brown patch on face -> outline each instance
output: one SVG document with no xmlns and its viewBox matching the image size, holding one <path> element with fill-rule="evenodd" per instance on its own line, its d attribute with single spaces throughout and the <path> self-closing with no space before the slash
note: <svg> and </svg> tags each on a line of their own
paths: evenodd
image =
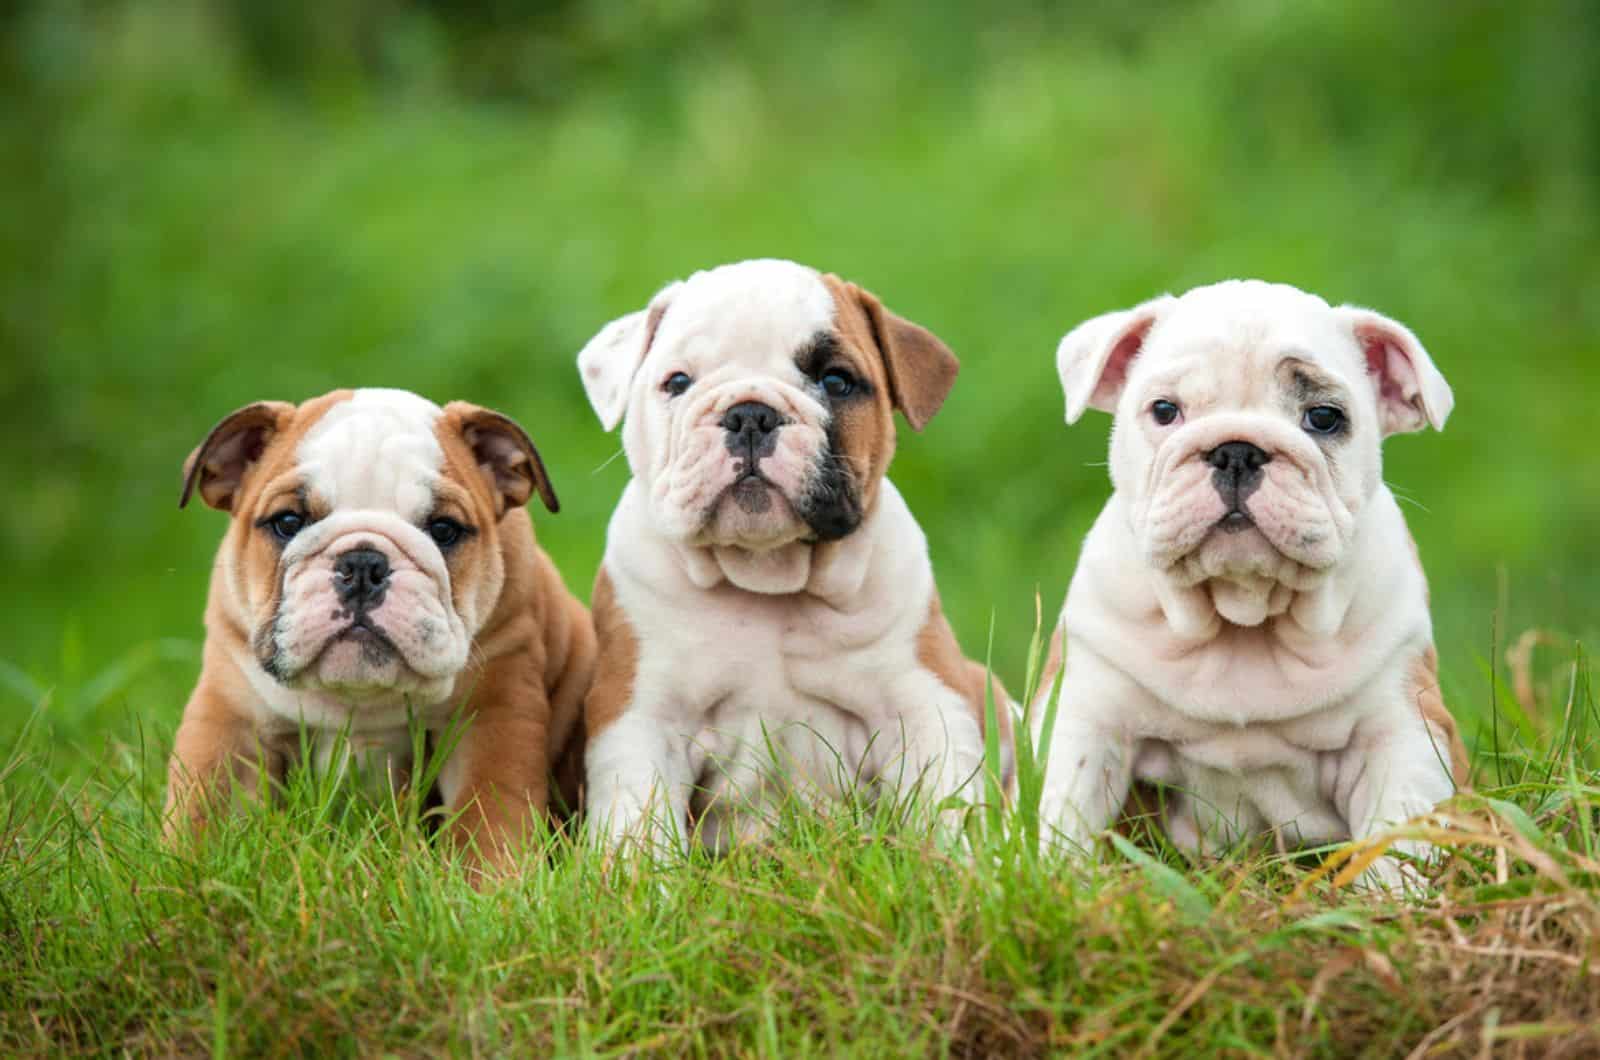
<svg viewBox="0 0 1600 1060">
<path fill-rule="evenodd" d="M 877 484 L 886 471 L 895 449 L 894 409 L 900 409 L 914 429 L 920 430 L 945 400 L 959 367 L 956 358 L 938 338 L 925 329 L 888 311 L 872 293 L 829 273 L 820 277 L 835 304 L 835 333 L 829 337 L 835 358 L 870 389 L 870 393 L 831 402 L 830 448 L 834 457 L 850 470 L 851 487 L 858 492 L 860 513 L 871 512 L 877 493 Z M 809 374 L 816 379 L 829 365 L 817 364 Z"/>
<path fill-rule="evenodd" d="M 338 390 L 295 406 L 285 402 L 265 402 L 249 406 L 226 418 L 190 456 L 185 465 L 186 497 L 191 484 L 209 504 L 230 512 L 233 518 L 222 544 L 212 590 L 213 609 L 243 636 L 275 614 L 282 587 L 276 571 L 283 547 L 260 522 L 282 510 L 292 510 L 314 517 L 319 513 L 309 511 L 297 472 L 296 450 L 305 436 L 332 406 L 352 397 L 350 390 Z M 259 438 L 235 453 L 235 457 L 253 452 L 255 457 L 224 471 L 225 491 L 207 490 L 207 478 L 220 470 L 215 464 L 216 444 L 238 443 L 229 433 L 229 423 L 259 432 Z M 266 418 L 257 410 L 271 410 Z"/>
<path fill-rule="evenodd" d="M 830 274 L 821 277 L 836 303 L 837 359 L 870 388 L 870 393 L 834 406 L 829 432 L 833 455 L 848 467 L 860 496 L 861 511 L 870 511 L 877 495 L 877 483 L 883 478 L 895 450 L 892 390 L 866 313 L 844 282 Z"/>
<path fill-rule="evenodd" d="M 455 401 L 445 407 L 438 427 L 442 444 L 448 438 L 462 443 L 494 491 L 497 513 L 527 504 L 536 490 L 549 513 L 559 512 L 559 503 L 539 452 L 529 436 L 516 422 L 500 413 L 465 402 Z"/>
<path fill-rule="evenodd" d="M 472 530 L 443 553 L 451 575 L 452 603 L 458 613 L 484 615 L 489 595 L 498 594 L 503 577 L 501 533 L 506 503 L 464 436 L 460 406 L 465 403 L 452 403 L 435 423 L 435 433 L 443 453 L 440 469 L 441 484 L 435 489 L 435 511 L 428 517 L 449 516 Z M 476 577 L 464 577 L 461 572 L 470 568 L 479 570 Z"/>
<path fill-rule="evenodd" d="M 460 400 L 447 405 L 433 427 L 443 453 L 439 483 L 435 485 L 435 507 L 427 518 L 450 517 L 471 530 L 442 552 L 450 570 L 453 603 L 458 613 L 484 616 L 501 589 L 506 575 L 502 534 L 528 534 L 526 518 L 517 519 L 514 528 L 508 514 L 524 505 L 536 491 L 552 513 L 559 507 L 538 451 L 522 428 L 503 414 Z M 468 568 L 477 571 L 475 578 L 461 576 Z"/>
<path fill-rule="evenodd" d="M 959 368 L 959 362 L 951 350 L 932 332 L 888 310 L 874 294 L 854 284 L 841 281 L 831 275 L 823 277 L 825 283 L 831 280 L 839 284 L 843 293 L 856 304 L 864 315 L 887 377 L 893 405 L 901 410 L 914 430 L 920 431 L 937 412 L 953 387 Z"/>
<path fill-rule="evenodd" d="M 633 628 L 617 599 L 608 571 L 603 565 L 597 574 L 590 610 L 597 640 L 598 659 L 594 679 L 584 703 L 584 720 L 588 739 L 593 740 L 616 720 L 632 702 L 639 657 L 639 643 Z"/>
<path fill-rule="evenodd" d="M 1001 780 L 1008 785 L 1013 742 L 1012 718 L 1007 695 L 998 677 L 988 673 L 986 667 L 964 657 L 936 594 L 930 602 L 928 617 L 917 636 L 917 658 L 920 664 L 932 672 L 966 701 L 981 730 L 987 730 L 986 677 L 990 682 L 989 688 L 999 729 L 1003 760 L 1007 763 L 1007 776 Z"/>
</svg>

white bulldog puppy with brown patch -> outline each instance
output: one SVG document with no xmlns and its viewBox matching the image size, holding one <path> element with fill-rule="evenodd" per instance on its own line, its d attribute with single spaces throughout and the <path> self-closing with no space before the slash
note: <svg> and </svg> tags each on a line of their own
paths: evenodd
<svg viewBox="0 0 1600 1060">
<path fill-rule="evenodd" d="M 916 782 L 934 799 L 974 793 L 983 756 L 984 668 L 964 658 L 940 607 L 923 533 L 885 473 L 895 446 L 894 409 L 920 430 L 941 406 L 957 375 L 958 360 L 934 334 L 886 310 L 869 291 L 789 261 L 760 260 L 722 266 L 665 287 L 644 309 L 610 323 L 580 353 L 577 364 L 591 400 L 606 430 L 623 422 L 623 446 L 633 475 L 613 516 L 592 602 L 601 660 L 588 702 L 587 810 L 595 836 L 608 848 L 636 838 L 653 848 L 683 849 L 691 835 L 713 850 L 760 833 L 765 812 L 788 794 L 810 801 L 838 798 L 855 782 L 902 792 Z M 1007 701 L 995 686 L 1001 719 L 1008 725 Z"/>
<path fill-rule="evenodd" d="M 301 755 L 300 727 L 308 728 L 315 767 L 344 768 L 331 759 L 337 733 L 348 732 L 347 750 L 375 774 L 403 783 L 411 763 L 411 717 L 437 735 L 459 711 L 467 724 L 438 774 L 439 795 L 454 820 L 448 837 L 494 863 L 528 834 L 549 803 L 548 776 L 563 757 L 581 755 L 581 703 L 593 673 L 595 646 L 590 619 L 535 540 L 525 505 L 535 490 L 552 513 L 558 504 L 537 451 L 523 430 L 501 414 L 459 401 L 442 408 L 408 391 L 339 390 L 305 403 L 260 402 L 236 411 L 216 426 L 186 462 L 181 506 L 194 494 L 233 517 L 214 562 L 202 673 L 184 712 L 169 768 L 168 831 L 201 824 L 235 792 L 255 796 Z"/>
<path fill-rule="evenodd" d="M 1451 390 L 1416 337 L 1402 325 L 1370 310 L 1329 304 L 1290 286 L 1232 280 L 1089 320 L 1063 337 L 1056 356 L 1070 424 L 1090 407 L 1115 414 L 1110 450 L 1113 495 L 1084 543 L 1056 633 L 1053 666 L 1065 664 L 1059 713 L 1048 754 L 1042 813 L 1065 842 L 1082 845 L 1115 821 L 1139 781 L 1165 785 L 1164 826 L 1180 847 L 1207 852 L 1252 834 L 1275 829 L 1290 846 L 1362 838 L 1431 810 L 1465 781 L 1466 755 L 1438 691 L 1425 579 L 1404 519 L 1381 473 L 1380 441 L 1393 433 L 1443 426 L 1453 404 Z M 1378 872 L 1391 881 L 1399 869 L 1391 859 Z"/>
</svg>

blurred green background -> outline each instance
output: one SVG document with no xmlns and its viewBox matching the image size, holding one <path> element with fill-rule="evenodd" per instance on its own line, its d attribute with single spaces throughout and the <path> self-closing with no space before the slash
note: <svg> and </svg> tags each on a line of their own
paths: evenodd
<svg viewBox="0 0 1600 1060">
<path fill-rule="evenodd" d="M 1081 537 L 1106 496 L 1104 416 L 1067 430 L 1051 358 L 1058 336 L 1085 316 L 1228 276 L 1268 277 L 1389 312 L 1418 332 L 1455 388 L 1459 406 L 1445 433 L 1392 439 L 1385 456 L 1430 570 L 1446 687 L 1463 717 L 1482 719 L 1491 700 L 1487 666 L 1521 630 L 1537 626 L 1593 638 L 1600 622 L 1594 550 L 1600 521 L 1600 460 L 1594 404 L 1600 357 L 1600 6 L 1585 2 L 1167 0 L 1149 3 L 652 3 L 377 0 L 0 3 L 0 458 L 11 501 L 0 525 L 6 616 L 0 636 L 0 733 L 49 696 L 42 726 L 90 755 L 132 719 L 167 734 L 195 673 L 205 581 L 224 515 L 176 508 L 181 459 L 223 413 L 257 398 L 302 399 L 336 386 L 391 385 L 493 405 L 521 420 L 540 444 L 565 506 L 538 529 L 572 587 L 586 597 L 626 466 L 587 408 L 573 356 L 596 329 L 693 269 L 752 256 L 787 256 L 855 279 L 946 339 L 965 362 L 957 392 L 923 436 L 905 431 L 893 474 L 926 528 L 947 606 L 967 648 L 981 657 L 992 618 L 997 668 L 1019 685 L 1039 591 L 1047 614 L 1058 608 Z"/>
</svg>

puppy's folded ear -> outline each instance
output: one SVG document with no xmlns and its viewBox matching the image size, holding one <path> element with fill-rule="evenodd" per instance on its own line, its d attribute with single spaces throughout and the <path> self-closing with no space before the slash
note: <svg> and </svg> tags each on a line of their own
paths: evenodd
<svg viewBox="0 0 1600 1060">
<path fill-rule="evenodd" d="M 611 432 L 620 422 L 626 407 L 633 378 L 643 361 L 668 306 L 682 284 L 681 281 L 670 284 L 655 295 L 646 309 L 631 313 L 612 321 L 593 337 L 578 354 L 577 363 L 586 392 L 605 430 Z"/>
<path fill-rule="evenodd" d="M 959 361 L 953 352 L 932 332 L 888 310 L 873 293 L 847 281 L 843 287 L 859 303 L 869 322 L 886 370 L 894 405 L 900 410 L 914 430 L 920 431 L 939 410 L 953 387 L 959 370 Z"/>
<path fill-rule="evenodd" d="M 185 507 L 196 489 L 206 505 L 219 510 L 230 512 L 245 477 L 258 460 L 273 436 L 295 413 L 295 405 L 285 402 L 267 401 L 252 404 L 236 410 L 218 423 L 185 460 L 179 508 Z"/>
<path fill-rule="evenodd" d="M 1452 390 L 1416 336 L 1405 326 L 1374 311 L 1352 306 L 1341 306 L 1337 311 L 1348 324 L 1364 354 L 1368 371 L 1377 389 L 1381 431 L 1383 435 L 1415 431 L 1431 425 L 1436 430 L 1442 429 L 1454 405 Z"/>
<path fill-rule="evenodd" d="M 455 421 L 455 426 L 497 496 L 497 514 L 503 514 L 510 508 L 526 505 L 535 489 L 547 510 L 553 513 L 559 512 L 559 503 L 539 453 L 529 436 L 516 422 L 500 413 L 467 402 L 455 401 L 444 407 L 445 415 Z"/>
<path fill-rule="evenodd" d="M 1080 324 L 1062 338 L 1056 352 L 1056 363 L 1066 402 L 1065 418 L 1068 425 L 1076 422 L 1088 407 L 1114 413 L 1133 361 L 1140 352 L 1151 329 L 1174 299 L 1169 295 L 1162 295 L 1130 309 L 1104 314 Z"/>
</svg>

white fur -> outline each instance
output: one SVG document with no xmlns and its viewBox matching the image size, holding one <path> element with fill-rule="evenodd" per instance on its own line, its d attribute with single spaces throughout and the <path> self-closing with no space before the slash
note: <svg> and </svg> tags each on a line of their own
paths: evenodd
<svg viewBox="0 0 1600 1060">
<path fill-rule="evenodd" d="M 772 550 L 792 543 L 809 533 L 793 509 L 808 484 L 817 452 L 824 444 L 828 414 L 815 381 L 805 378 L 794 364 L 794 352 L 814 336 L 832 328 L 836 307 L 816 271 L 786 261 L 758 260 L 704 271 L 657 294 L 650 309 L 609 324 L 579 355 L 580 371 L 598 415 L 610 429 L 621 406 L 627 410 L 622 439 L 634 477 L 647 487 L 653 519 L 663 533 L 686 543 Z M 776 494 L 769 510 L 754 518 L 724 496 L 739 471 L 739 460 L 724 446 L 721 419 L 730 407 L 757 400 L 779 411 L 788 425 L 779 432 L 778 451 L 760 463 Z M 687 391 L 674 397 L 663 390 L 664 381 L 679 371 L 694 380 Z M 659 312 L 659 323 L 646 350 L 647 313 Z M 614 386 L 631 387 L 620 405 Z"/>
<path fill-rule="evenodd" d="M 1061 616 L 1067 646 L 1060 712 L 1049 753 L 1042 811 L 1064 841 L 1081 845 L 1113 822 L 1135 778 L 1168 782 L 1184 793 L 1168 804 L 1168 827 L 1176 842 L 1204 850 L 1268 829 L 1281 829 L 1291 844 L 1359 838 L 1427 811 L 1452 793 L 1448 747 L 1424 722 L 1405 690 L 1408 671 L 1432 640 L 1425 585 L 1397 505 L 1381 478 L 1380 439 L 1392 424 L 1407 421 L 1394 396 L 1414 404 L 1418 422 L 1444 422 L 1450 391 L 1410 332 L 1372 313 L 1339 308 L 1286 286 L 1232 281 L 1092 320 L 1064 338 L 1057 356 L 1071 421 L 1087 406 L 1115 409 L 1110 468 L 1115 492 L 1086 540 Z M 1273 456 L 1247 506 L 1258 527 L 1229 536 L 1214 527 L 1225 511 L 1203 459 L 1205 451 L 1232 440 L 1253 442 Z M 1332 381 L 1349 418 L 1347 438 L 1321 446 L 1300 427 L 1301 412 L 1280 383 L 1289 356 Z M 1354 329 L 1356 319 L 1381 322 L 1410 338 L 1399 384 L 1384 399 Z M 1111 348 L 1145 330 L 1125 380 L 1116 381 Z M 1179 422 L 1162 428 L 1149 413 L 1156 399 L 1174 400 L 1184 411 Z"/>
<path fill-rule="evenodd" d="M 655 827 L 655 838 L 682 846 L 693 786 L 709 793 L 701 818 L 701 839 L 714 847 L 760 830 L 761 811 L 782 795 L 834 799 L 855 779 L 898 790 L 922 778 L 937 797 L 956 793 L 980 766 L 983 745 L 977 721 L 961 697 L 917 661 L 917 635 L 928 619 L 935 590 L 924 537 L 893 485 L 882 481 L 876 504 L 853 534 L 819 545 L 795 511 L 825 441 L 829 413 L 816 383 L 795 368 L 795 351 L 836 324 L 834 299 L 816 271 L 784 261 L 752 261 L 702 272 L 657 294 L 650 308 L 608 325 L 579 355 L 579 368 L 598 415 L 608 430 L 626 408 L 623 443 L 633 475 L 610 525 L 604 564 L 641 648 L 632 698 L 619 719 L 593 737 L 586 759 L 593 833 L 610 846 Z M 727 498 L 736 470 L 718 424 L 726 408 L 750 399 L 767 403 L 784 417 L 775 452 L 760 463 L 777 495 L 769 509 L 755 514 L 734 509 Z M 673 398 L 661 386 L 676 371 L 693 377 L 691 389 Z M 646 347 L 650 314 L 660 323 Z"/>
<path fill-rule="evenodd" d="M 692 785 L 711 793 L 711 806 L 703 815 L 701 840 L 714 847 L 761 831 L 760 811 L 788 793 L 807 799 L 837 799 L 855 780 L 903 791 L 921 779 L 936 799 L 957 793 L 981 765 L 984 741 L 966 702 L 916 660 L 917 634 L 927 620 L 934 587 L 923 535 L 891 482 L 884 481 L 875 514 L 853 535 L 814 550 L 799 591 L 769 594 L 739 588 L 742 569 L 722 566 L 710 550 L 684 549 L 655 531 L 638 483 L 630 484 L 610 524 L 605 565 L 641 648 L 632 699 L 621 718 L 594 738 L 587 755 L 590 812 L 601 840 L 613 845 L 654 825 L 658 840 L 681 847 Z"/>
</svg>

